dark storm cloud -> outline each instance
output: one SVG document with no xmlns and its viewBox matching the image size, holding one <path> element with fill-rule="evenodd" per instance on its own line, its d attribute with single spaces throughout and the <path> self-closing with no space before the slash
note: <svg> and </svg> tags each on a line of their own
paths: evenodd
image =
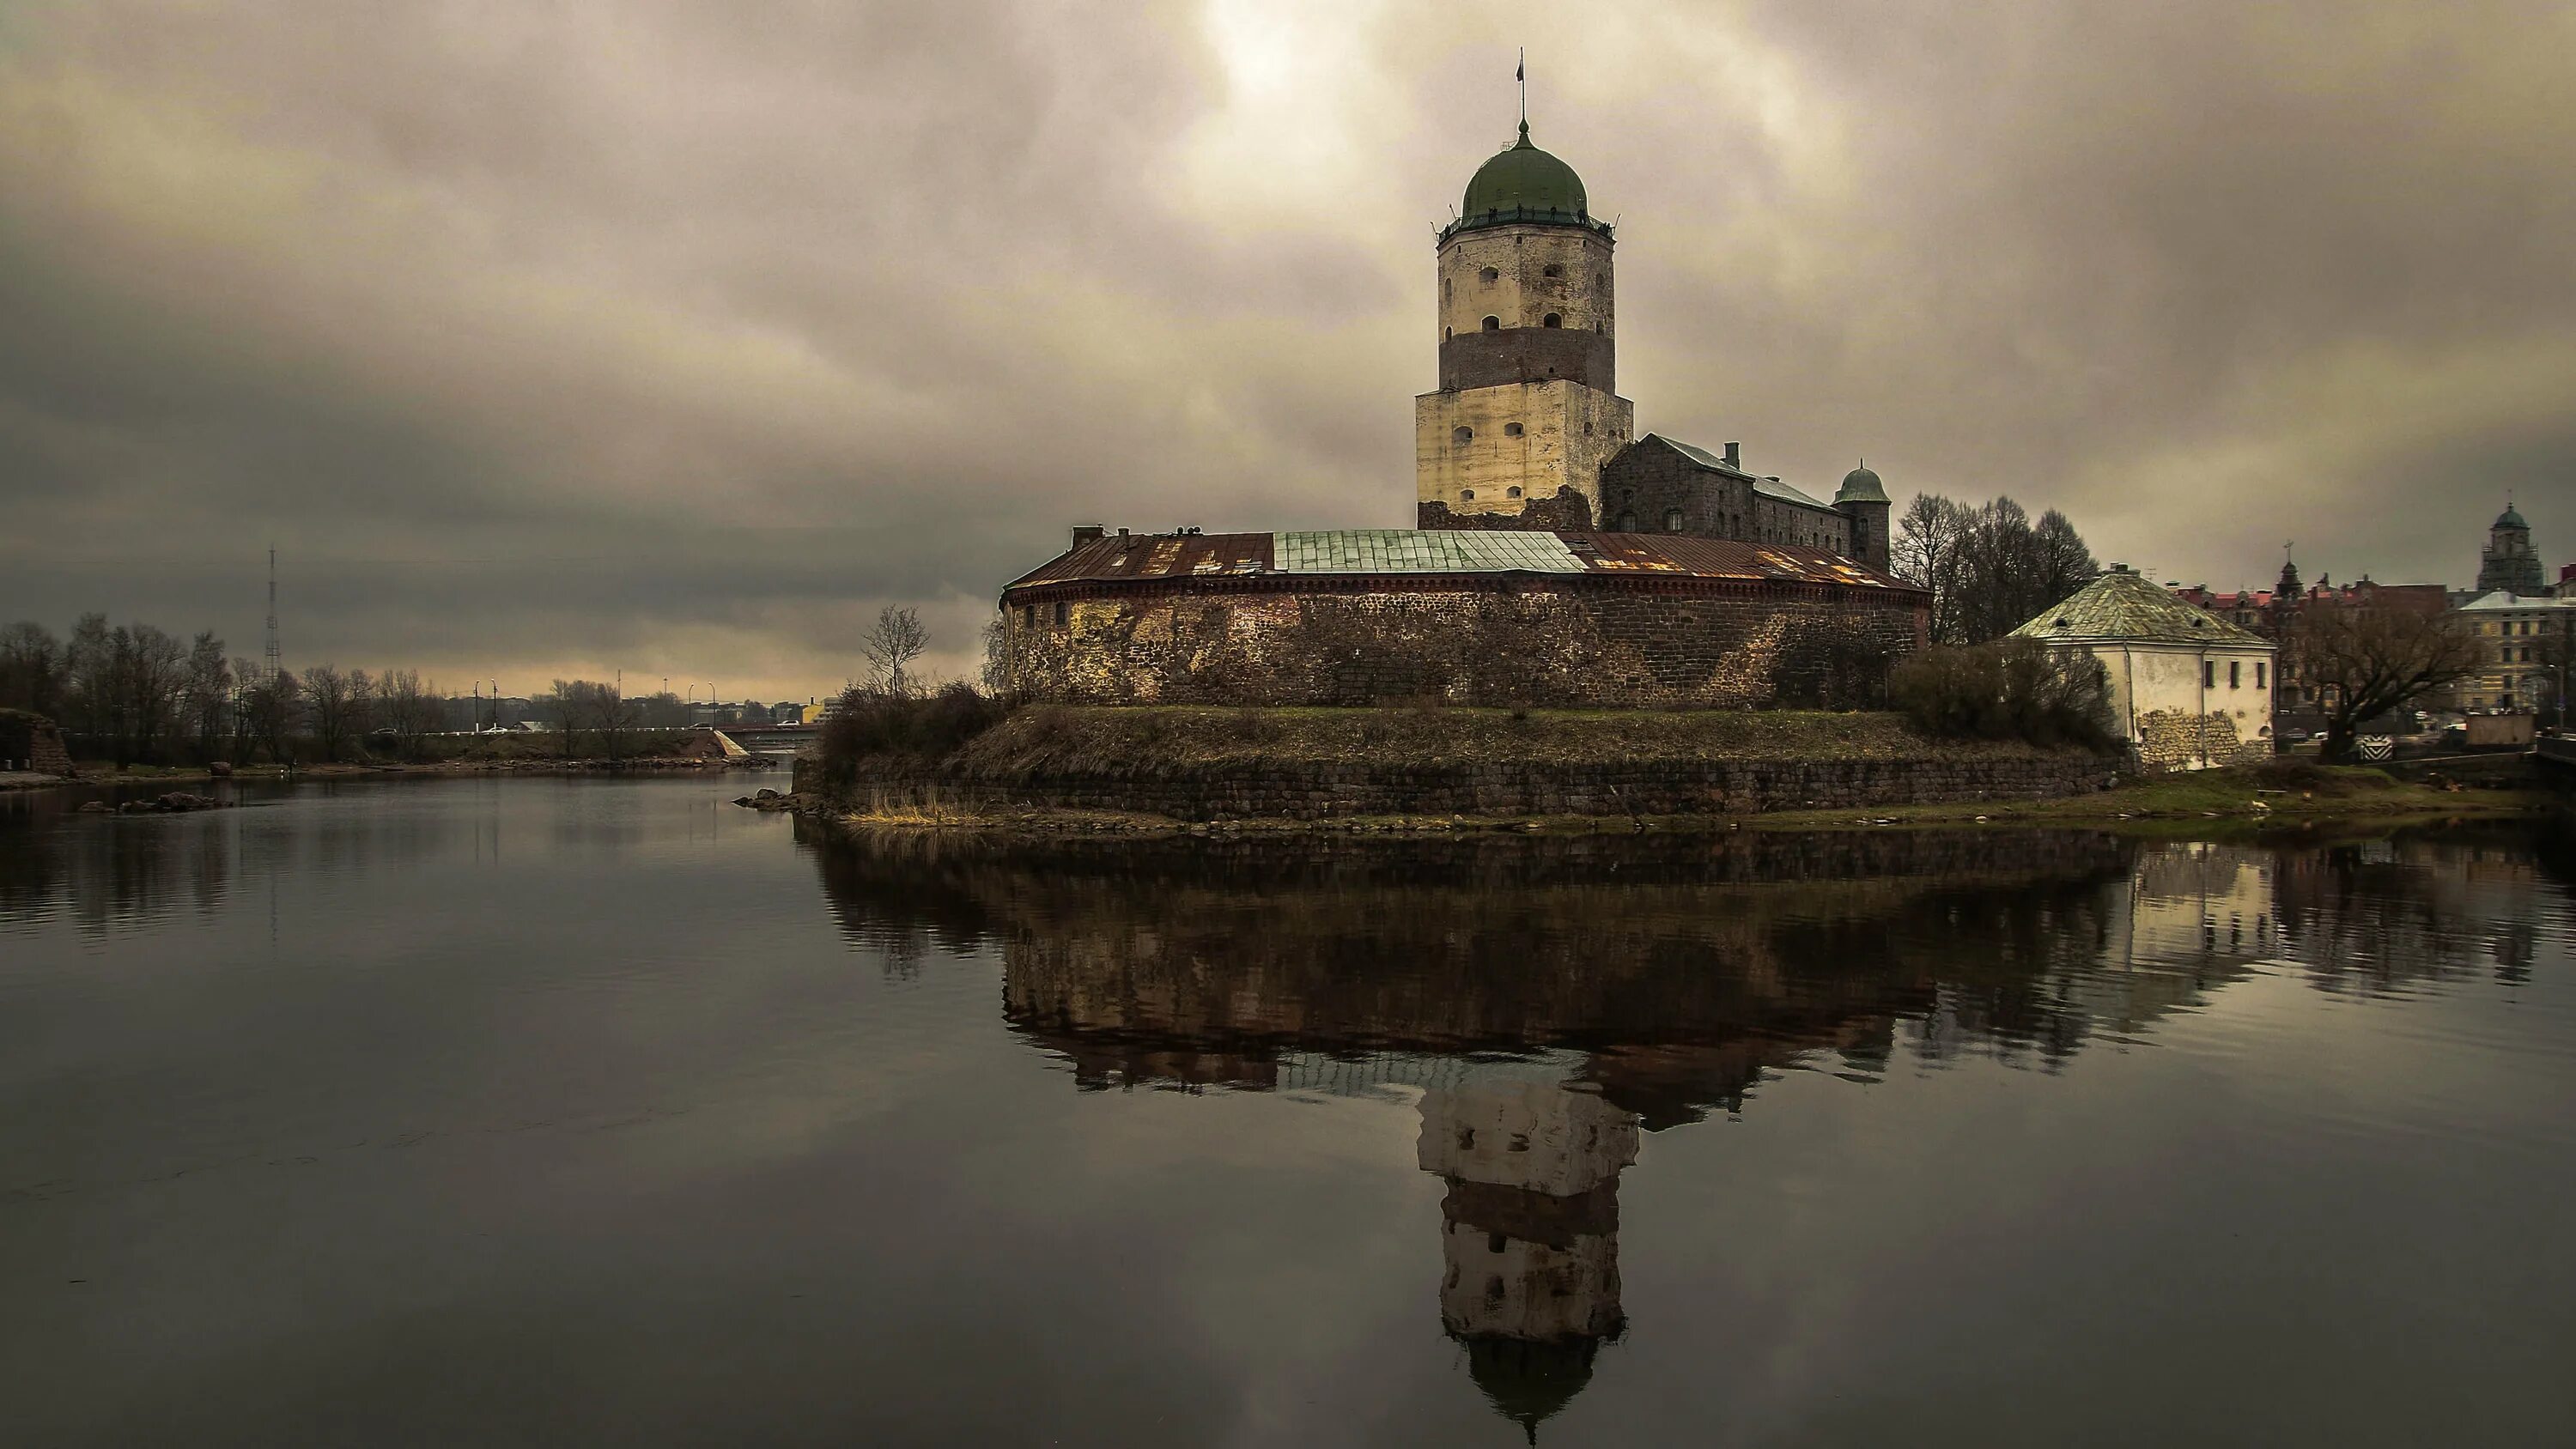
<svg viewBox="0 0 2576 1449">
<path fill-rule="evenodd" d="M 263 548 L 286 558 L 290 660 L 427 664 L 446 673 L 723 673 L 801 696 L 850 672 L 850 632 L 884 600 L 924 603 L 956 669 L 997 584 L 1052 551 L 1072 521 L 1245 527 L 1398 524 L 1410 515 L 1410 394 L 1430 384 L 1430 233 L 1479 157 L 1509 134 L 1508 48 L 1532 36 L 1536 129 L 1622 222 L 1623 382 L 1645 428 L 1746 444 L 1764 468 L 1824 488 L 1863 450 L 1892 483 L 2067 508 L 2104 553 L 2221 584 L 2266 577 L 2289 536 L 2310 569 L 2465 582 L 2485 520 L 2511 486 L 2554 551 L 2576 530 L 2576 299 L 2563 262 L 2576 127 L 2557 77 L 2576 34 L 2566 6 L 2112 5 L 1605 7 L 1570 41 L 1544 8 L 1138 5 L 35 5 L 0 18 L 0 615 L 53 622 L 94 606 L 256 645 Z"/>
</svg>

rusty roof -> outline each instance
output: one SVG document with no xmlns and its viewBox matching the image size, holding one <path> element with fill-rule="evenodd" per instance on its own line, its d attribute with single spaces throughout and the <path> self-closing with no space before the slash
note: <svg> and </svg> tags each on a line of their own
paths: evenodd
<svg viewBox="0 0 2576 1449">
<path fill-rule="evenodd" d="M 1009 590 L 1065 583 L 1263 577 L 1573 574 L 1837 585 L 1912 591 L 1915 585 L 1822 548 L 1640 533 L 1390 529 L 1297 533 L 1114 535 L 1083 543 L 1005 586 Z"/>
</svg>

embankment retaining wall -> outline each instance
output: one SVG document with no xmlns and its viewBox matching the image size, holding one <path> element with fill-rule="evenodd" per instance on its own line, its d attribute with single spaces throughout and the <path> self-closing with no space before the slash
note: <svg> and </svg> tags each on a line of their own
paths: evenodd
<svg viewBox="0 0 2576 1449">
<path fill-rule="evenodd" d="M 1853 808 L 2053 797 L 2087 793 L 2112 783 L 2113 766 L 2095 755 L 2071 752 L 1999 758 L 1853 761 L 1650 761 L 1607 764 L 1383 764 L 1322 761 L 1223 761 L 1150 776 L 1056 776 L 1003 780 L 965 778 L 943 771 L 865 773 L 839 790 L 820 790 L 812 760 L 798 761 L 797 786 L 864 806 L 873 793 L 936 791 L 941 800 L 964 807 L 1116 810 L 1190 819 L 1429 814 L 1514 815 L 1647 815 L 1744 814 L 1803 808 Z"/>
</svg>

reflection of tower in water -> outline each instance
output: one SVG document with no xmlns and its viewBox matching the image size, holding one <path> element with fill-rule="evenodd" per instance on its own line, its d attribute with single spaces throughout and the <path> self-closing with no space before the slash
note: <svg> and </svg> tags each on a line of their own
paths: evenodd
<svg viewBox="0 0 2576 1449">
<path fill-rule="evenodd" d="M 1503 1079 L 1425 1092 L 1417 1164 L 1444 1179 L 1441 1314 L 1444 1331 L 1466 1347 L 1471 1375 L 1499 1412 L 1522 1425 L 1534 1444 L 1537 1424 L 1563 1407 L 1588 1382 L 1597 1348 L 1624 1328 L 1617 1260 L 1617 1176 L 1637 1157 L 1638 1118 L 1596 1097 L 1547 1081 Z"/>
</svg>

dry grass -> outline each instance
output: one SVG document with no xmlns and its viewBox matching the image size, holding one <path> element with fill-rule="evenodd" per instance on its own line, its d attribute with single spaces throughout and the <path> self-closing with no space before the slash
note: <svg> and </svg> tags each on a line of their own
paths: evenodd
<svg viewBox="0 0 2576 1449">
<path fill-rule="evenodd" d="M 926 827 L 976 824 L 984 821 L 985 815 L 958 801 L 936 785 L 919 786 L 870 786 L 858 792 L 846 817 L 851 823 L 870 826 Z"/>
<path fill-rule="evenodd" d="M 2042 751 L 2018 742 L 1935 740 L 1894 714 L 1797 711 L 1585 711 L 1404 707 L 1384 709 L 1042 706 L 1021 711 L 959 750 L 945 764 L 965 778 L 996 781 L 1071 774 L 1147 778 L 1214 765 L 1300 762 L 1461 764 L 1762 760 L 1842 761 L 2025 758 Z"/>
</svg>

